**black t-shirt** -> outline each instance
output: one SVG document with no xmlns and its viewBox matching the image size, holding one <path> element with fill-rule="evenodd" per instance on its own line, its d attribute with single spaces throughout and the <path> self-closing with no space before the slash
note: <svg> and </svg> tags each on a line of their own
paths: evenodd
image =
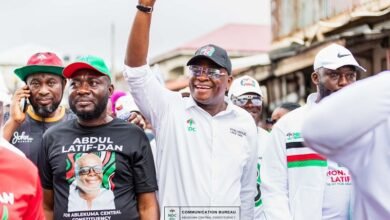
<svg viewBox="0 0 390 220">
<path fill-rule="evenodd" d="M 54 213 L 55 219 L 139 219 L 137 208 L 136 193 L 153 192 L 157 190 L 157 183 L 153 158 L 148 139 L 142 129 L 115 118 L 111 123 L 95 127 L 83 127 L 75 119 L 57 125 L 47 130 L 43 138 L 43 145 L 39 161 L 39 167 L 43 188 L 54 190 Z"/>
<path fill-rule="evenodd" d="M 18 128 L 13 134 L 11 138 L 10 143 L 19 149 L 37 166 L 38 160 L 38 154 L 40 153 L 40 149 L 42 145 L 42 137 L 45 131 L 49 128 L 59 123 L 75 118 L 75 115 L 69 111 L 65 111 L 61 112 L 61 116 L 54 118 L 42 118 L 38 116 L 29 109 L 26 115 L 26 120 Z"/>
</svg>

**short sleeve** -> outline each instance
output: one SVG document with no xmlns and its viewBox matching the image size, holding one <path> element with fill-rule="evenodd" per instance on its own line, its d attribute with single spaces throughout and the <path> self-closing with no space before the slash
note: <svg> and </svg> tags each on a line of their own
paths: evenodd
<svg viewBox="0 0 390 220">
<path fill-rule="evenodd" d="M 48 189 L 53 189 L 53 183 L 52 181 L 53 179 L 51 166 L 49 162 L 49 157 L 50 135 L 46 134 L 43 137 L 41 150 L 38 156 L 38 165 L 39 175 L 41 179 L 42 185 L 43 188 Z"/>
<path fill-rule="evenodd" d="M 135 189 L 136 193 L 152 192 L 158 189 L 157 185 L 156 174 L 153 157 L 151 148 L 147 136 L 143 132 L 139 132 L 140 136 L 140 141 L 139 145 L 134 153 L 133 158 L 133 169 L 134 181 Z"/>
</svg>

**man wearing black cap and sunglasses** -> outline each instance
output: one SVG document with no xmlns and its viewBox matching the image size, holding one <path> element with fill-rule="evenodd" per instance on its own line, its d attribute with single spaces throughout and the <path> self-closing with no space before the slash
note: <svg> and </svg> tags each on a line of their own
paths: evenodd
<svg viewBox="0 0 390 220">
<path fill-rule="evenodd" d="M 209 44 L 198 49 L 195 54 L 188 62 L 188 70 L 191 75 L 189 84 L 191 97 L 184 97 L 179 93 L 170 91 L 160 85 L 154 77 L 146 61 L 148 52 L 150 27 L 152 11 L 155 0 L 141 0 L 139 5 L 129 38 L 125 61 L 126 67 L 124 74 L 136 103 L 144 115 L 152 124 L 155 129 L 157 142 L 156 163 L 159 188 L 159 200 L 162 220 L 172 214 L 179 212 L 181 208 L 186 208 L 188 212 L 180 212 L 182 218 L 187 213 L 191 213 L 191 208 L 202 206 L 207 210 L 220 208 L 225 210 L 227 214 L 233 216 L 237 219 L 253 219 L 254 198 L 256 193 L 256 177 L 257 141 L 256 126 L 253 119 L 246 111 L 231 103 L 225 95 L 232 81 L 231 73 L 232 69 L 230 60 L 225 50 L 215 45 Z"/>
</svg>

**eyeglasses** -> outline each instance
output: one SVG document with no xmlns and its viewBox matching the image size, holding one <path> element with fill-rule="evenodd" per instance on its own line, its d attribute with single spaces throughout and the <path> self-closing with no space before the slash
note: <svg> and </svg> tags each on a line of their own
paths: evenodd
<svg viewBox="0 0 390 220">
<path fill-rule="evenodd" d="M 232 101 L 235 105 L 241 106 L 245 106 L 249 101 L 255 106 L 260 107 L 258 106 L 262 106 L 262 100 L 261 96 L 257 95 L 242 95 L 237 97 L 233 96 L 231 97 Z"/>
<path fill-rule="evenodd" d="M 202 75 L 202 71 L 203 73 L 204 71 L 208 78 L 214 79 L 218 79 L 227 74 L 223 72 L 222 73 L 220 69 L 212 68 L 208 68 L 194 65 L 190 65 L 189 68 L 190 72 L 193 77 L 198 77 Z"/>
<path fill-rule="evenodd" d="M 335 81 L 339 81 L 341 76 L 343 75 L 348 82 L 356 80 L 357 73 L 355 72 L 349 72 L 343 73 L 336 71 L 327 71 L 329 72 L 325 72 L 325 73 L 330 79 Z"/>
<path fill-rule="evenodd" d="M 102 166 L 98 165 L 94 166 L 86 166 L 79 168 L 78 173 L 80 175 L 88 175 L 91 171 L 92 169 L 93 171 L 93 172 L 97 174 L 101 174 L 102 172 Z"/>
</svg>

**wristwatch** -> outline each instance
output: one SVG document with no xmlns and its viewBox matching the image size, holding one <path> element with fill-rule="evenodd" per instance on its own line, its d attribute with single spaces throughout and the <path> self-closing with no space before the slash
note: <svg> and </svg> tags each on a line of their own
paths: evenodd
<svg viewBox="0 0 390 220">
<path fill-rule="evenodd" d="M 143 12 L 148 13 L 152 13 L 153 9 L 154 8 L 150 6 L 146 6 L 144 5 L 140 4 L 136 6 L 137 9 Z"/>
</svg>

